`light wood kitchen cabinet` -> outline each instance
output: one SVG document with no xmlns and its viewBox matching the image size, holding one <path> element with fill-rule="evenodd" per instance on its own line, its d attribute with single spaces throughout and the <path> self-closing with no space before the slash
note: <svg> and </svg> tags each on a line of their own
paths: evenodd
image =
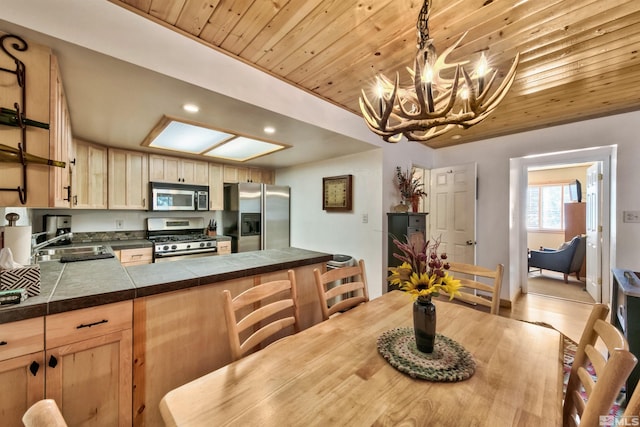
<svg viewBox="0 0 640 427">
<path fill-rule="evenodd" d="M 121 265 L 128 266 L 150 264 L 153 262 L 153 248 L 149 247 L 142 248 L 134 248 L 118 250 L 114 250 L 114 254 L 120 261 Z"/>
<path fill-rule="evenodd" d="M 107 209 L 107 166 L 108 162 L 107 155 L 107 148 L 99 145 L 77 139 L 73 139 L 73 157 L 76 163 L 72 169 L 72 208 L 89 209 Z"/>
<path fill-rule="evenodd" d="M 205 186 L 209 184 L 209 166 L 208 162 L 198 161 L 186 159 L 181 159 L 182 171 L 182 175 L 183 183 L 189 183 L 199 185 L 205 185 Z"/>
<path fill-rule="evenodd" d="M 181 179 L 178 166 L 178 158 L 154 155 L 149 155 L 149 180 L 153 182 L 181 182 Z"/>
<path fill-rule="evenodd" d="M 108 150 L 108 205 L 109 209 L 133 210 L 144 210 L 148 208 L 149 183 L 148 160 L 148 155 L 140 152 L 110 148 Z"/>
<path fill-rule="evenodd" d="M 224 210 L 224 189 L 223 170 L 224 168 L 222 164 L 209 163 L 209 210 Z"/>
<path fill-rule="evenodd" d="M 261 172 L 261 180 L 260 182 L 271 185 L 275 184 L 275 173 L 273 170 L 267 169 L 262 169 Z"/>
<path fill-rule="evenodd" d="M 12 426 L 22 425 L 21 418 L 24 413 L 32 404 L 44 398 L 45 392 L 44 337 L 44 317 L 35 318 L 0 325 L 0 394 L 2 398 L 1 425 Z"/>
<path fill-rule="evenodd" d="M 274 184 L 274 174 L 272 170 L 259 168 L 224 165 L 224 170 L 223 179 L 224 183 L 252 182 L 257 183 Z"/>
<path fill-rule="evenodd" d="M 115 426 L 131 426 L 132 366 L 132 300 L 83 309 L 47 316 L 46 321 L 46 397 L 55 399 L 69 425 Z"/>
<path fill-rule="evenodd" d="M 136 338 L 134 345 L 134 426 L 154 426 L 163 424 L 158 406 L 161 399 L 166 393 L 174 388 L 230 363 L 231 358 L 224 317 L 222 290 L 229 289 L 234 296 L 251 287 L 270 280 L 286 278 L 286 269 L 277 272 L 210 284 L 142 298 L 134 300 L 134 334 Z M 323 268 L 323 264 L 313 264 L 295 269 L 301 316 L 301 328 L 305 329 L 322 320 L 313 274 L 313 268 Z"/>
<path fill-rule="evenodd" d="M 231 289 L 235 294 L 254 285 L 252 277 L 217 284 L 201 286 L 142 298 L 137 298 L 134 302 L 134 320 L 136 341 L 134 345 L 134 384 L 133 409 L 135 426 L 154 426 L 163 425 L 158 406 L 161 399 L 166 393 L 177 386 L 192 380 L 230 362 L 230 352 L 227 339 L 221 293 L 222 289 Z"/>
<path fill-rule="evenodd" d="M 229 165 L 223 165 L 223 179 L 224 183 L 229 183 L 248 182 L 249 178 L 249 169 L 246 167 L 233 166 Z"/>
<path fill-rule="evenodd" d="M 151 154 L 149 157 L 149 180 L 153 182 L 168 182 L 201 185 L 209 185 L 209 167 L 208 162 Z"/>
<path fill-rule="evenodd" d="M 217 254 L 219 255 L 223 255 L 230 254 L 231 252 L 231 242 L 230 240 L 228 241 L 217 241 Z"/>
<path fill-rule="evenodd" d="M 50 64 L 51 50 L 47 47 L 25 40 L 28 45 L 27 51 L 18 51 L 10 47 L 14 44 L 24 47 L 17 39 L 9 38 L 4 43 L 9 52 L 22 62 L 25 68 L 25 105 L 20 105 L 20 109 L 27 118 L 46 123 L 50 122 Z M 24 188 L 22 164 L 0 162 L 0 186 L 11 191 L 0 191 L 0 206 L 20 206 L 45 208 L 49 206 L 50 167 L 46 165 L 28 164 L 26 168 L 26 204 L 21 204 L 19 193 L 13 189 Z M 27 126 L 26 131 L 26 139 L 22 137 L 21 128 L 0 125 L 0 143 L 17 149 L 19 143 L 25 144 L 26 152 L 44 158 L 50 158 L 50 130 Z M 14 103 L 22 104 L 22 92 L 15 75 L 7 72 L 0 72 L 0 107 L 14 109 Z M 0 50 L 0 69 L 16 70 L 16 64 L 12 58 Z"/>
<path fill-rule="evenodd" d="M 255 168 L 249 168 L 249 174 L 248 178 L 249 182 L 269 184 L 273 184 L 274 182 L 273 175 L 273 171 L 267 169 Z"/>
<path fill-rule="evenodd" d="M 49 169 L 50 177 L 49 206 L 59 208 L 69 208 L 71 205 L 71 168 L 70 157 L 72 142 L 72 132 L 70 116 L 56 56 L 51 56 L 51 73 L 50 77 L 51 85 L 50 108 L 50 158 L 66 162 L 65 168 L 53 167 Z"/>
</svg>

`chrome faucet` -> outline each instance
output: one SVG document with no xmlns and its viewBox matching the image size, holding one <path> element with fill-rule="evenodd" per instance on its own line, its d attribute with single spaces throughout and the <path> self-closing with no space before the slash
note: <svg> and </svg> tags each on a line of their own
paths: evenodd
<svg viewBox="0 0 640 427">
<path fill-rule="evenodd" d="M 38 233 L 32 234 L 32 245 L 31 252 L 32 258 L 37 251 L 58 241 L 64 239 L 69 239 L 73 237 L 73 233 L 71 232 L 59 235 L 53 238 L 38 244 L 36 242 L 37 237 L 47 233 L 45 232 Z"/>
</svg>

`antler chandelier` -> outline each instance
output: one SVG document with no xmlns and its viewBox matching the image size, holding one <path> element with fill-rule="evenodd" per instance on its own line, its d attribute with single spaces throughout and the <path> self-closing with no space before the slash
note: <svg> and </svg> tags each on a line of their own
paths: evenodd
<svg viewBox="0 0 640 427">
<path fill-rule="evenodd" d="M 516 68 L 519 62 L 519 53 L 515 56 L 512 66 L 498 88 L 490 94 L 497 73 L 497 69 L 487 78 L 491 70 L 483 53 L 476 69 L 470 75 L 463 66 L 470 61 L 447 64 L 447 57 L 460 43 L 467 33 L 465 33 L 439 57 L 432 42 L 429 37 L 428 22 L 431 0 L 425 0 L 417 21 L 418 50 L 413 69 L 406 67 L 413 81 L 413 86 L 400 87 L 398 72 L 394 81 L 381 74 L 376 77 L 377 83 L 376 98 L 380 101 L 376 107 L 371 103 L 363 90 L 359 102 L 365 121 L 370 130 L 379 135 L 387 142 L 399 142 L 403 134 L 408 140 L 424 142 L 443 134 L 457 126 L 468 128 L 482 121 L 496 108 L 506 95 L 514 80 Z"/>
</svg>

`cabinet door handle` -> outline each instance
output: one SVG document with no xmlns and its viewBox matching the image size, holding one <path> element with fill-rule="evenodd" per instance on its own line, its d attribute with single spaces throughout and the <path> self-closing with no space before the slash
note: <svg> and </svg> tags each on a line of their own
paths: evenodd
<svg viewBox="0 0 640 427">
<path fill-rule="evenodd" d="M 77 195 L 74 195 L 73 198 L 73 202 L 74 206 L 77 206 L 78 202 L 77 201 Z"/>
<path fill-rule="evenodd" d="M 87 324 L 81 324 L 75 328 L 78 328 L 76 329 L 87 328 L 101 324 L 108 323 L 108 321 L 107 319 L 103 319 L 103 320 Z"/>
<path fill-rule="evenodd" d="M 142 207 L 146 207 L 146 198 L 143 198 L 142 201 Z"/>
<path fill-rule="evenodd" d="M 52 355 L 51 354 L 48 364 L 49 367 L 54 368 L 57 366 L 58 362 L 56 357 Z"/>
<path fill-rule="evenodd" d="M 8 345 L 9 344 L 5 341 L 0 341 L 0 346 Z"/>
<path fill-rule="evenodd" d="M 66 190 L 67 194 L 66 198 L 62 199 L 65 201 L 70 201 L 71 199 L 71 186 L 64 186 L 66 187 L 62 187 Z"/>
<path fill-rule="evenodd" d="M 35 361 L 34 361 L 30 364 L 29 369 L 33 376 L 37 376 L 36 375 L 39 369 L 39 363 L 38 363 Z"/>
</svg>

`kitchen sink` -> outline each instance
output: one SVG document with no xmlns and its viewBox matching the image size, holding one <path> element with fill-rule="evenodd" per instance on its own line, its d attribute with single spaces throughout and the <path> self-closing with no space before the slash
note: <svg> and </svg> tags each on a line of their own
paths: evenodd
<svg viewBox="0 0 640 427">
<path fill-rule="evenodd" d="M 59 247 L 50 247 L 38 250 L 34 255 L 34 262 L 38 262 L 59 260 L 63 258 L 74 259 L 78 260 L 85 259 L 97 259 L 106 257 L 109 255 L 113 256 L 113 252 L 109 246 L 101 245 L 87 245 L 85 246 Z"/>
</svg>

